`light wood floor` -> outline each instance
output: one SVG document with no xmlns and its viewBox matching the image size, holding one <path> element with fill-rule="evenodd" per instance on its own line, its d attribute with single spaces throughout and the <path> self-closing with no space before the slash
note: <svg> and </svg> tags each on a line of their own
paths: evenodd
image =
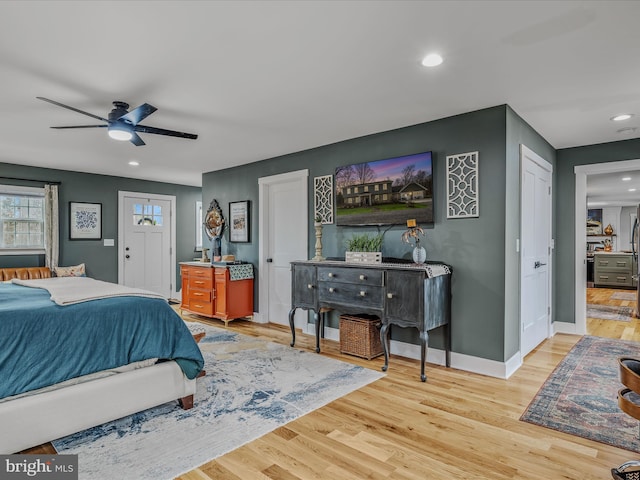
<svg viewBox="0 0 640 480">
<path fill-rule="evenodd" d="M 631 452 L 519 421 L 520 416 L 550 373 L 577 341 L 579 336 L 559 334 L 546 341 L 527 356 L 522 367 L 507 381 L 434 365 L 427 364 L 427 383 L 419 382 L 419 362 L 392 356 L 389 369 L 385 377 L 182 476 L 179 480 L 264 479 L 282 480 L 305 479 L 395 479 L 400 480 L 451 479 L 498 480 L 502 479 L 533 480 L 578 479 L 583 480 L 612 478 L 608 470 L 626 461 L 640 458 Z M 290 342 L 290 334 L 287 328 L 238 320 L 228 324 L 230 330 L 285 344 Z M 321 354 L 378 370 L 383 362 L 381 357 L 370 361 L 339 353 L 338 342 L 323 340 Z M 313 349 L 313 337 L 297 333 L 297 348 Z M 602 328 L 609 336 L 614 336 L 615 328 Z M 222 322 L 212 321 L 212 325 L 223 326 Z M 636 331 L 638 321 L 630 323 Z"/>
<path fill-rule="evenodd" d="M 609 338 L 615 338 L 627 340 L 640 341 L 640 320 L 634 316 L 630 316 L 628 321 L 617 321 L 587 318 L 587 331 L 590 335 Z M 595 288 L 587 288 L 587 304 L 593 304 L 615 306 L 624 306 L 636 309 L 636 300 L 623 300 L 611 298 L 614 293 L 620 293 L 635 294 L 635 290 L 621 289 Z"/>
</svg>

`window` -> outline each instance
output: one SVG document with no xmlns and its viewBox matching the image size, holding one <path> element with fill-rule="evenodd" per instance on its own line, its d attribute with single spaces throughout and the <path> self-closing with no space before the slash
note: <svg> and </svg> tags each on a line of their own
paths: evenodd
<svg viewBox="0 0 640 480">
<path fill-rule="evenodd" d="M 163 226 L 163 214 L 161 205 L 145 204 L 133 204 L 133 225 L 158 226 Z"/>
<path fill-rule="evenodd" d="M 197 252 L 202 250 L 203 236 L 203 226 L 202 205 L 202 201 L 196 201 L 195 211 L 196 217 L 195 235 L 196 244 L 195 248 Z"/>
<path fill-rule="evenodd" d="M 379 191 L 379 184 L 375 184 L 374 189 L 376 192 Z"/>
<path fill-rule="evenodd" d="M 38 188 L 0 185 L 0 249 L 16 251 L 44 250 L 44 189 Z"/>
</svg>

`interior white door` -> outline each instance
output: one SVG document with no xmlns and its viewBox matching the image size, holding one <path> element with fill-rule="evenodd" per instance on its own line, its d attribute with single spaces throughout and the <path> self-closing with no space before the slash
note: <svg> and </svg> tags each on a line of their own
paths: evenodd
<svg viewBox="0 0 640 480">
<path fill-rule="evenodd" d="M 523 357 L 551 335 L 551 236 L 552 214 L 552 166 L 539 156 L 525 146 L 521 146 L 521 209 L 520 270 L 521 274 L 520 291 L 521 341 L 521 353 Z"/>
<path fill-rule="evenodd" d="M 172 288 L 171 275 L 172 253 L 171 236 L 172 202 L 168 199 L 146 196 L 142 194 L 128 194 L 123 197 L 121 204 L 121 214 L 122 238 L 120 244 L 122 263 L 122 283 L 127 286 L 149 290 L 161 294 L 167 298 L 171 297 Z"/>
<path fill-rule="evenodd" d="M 261 213 L 262 249 L 261 256 L 263 260 L 262 264 L 265 274 L 261 276 L 260 310 L 267 314 L 265 321 L 279 324 L 288 325 L 288 313 L 291 308 L 291 272 L 290 261 L 307 259 L 308 217 L 307 209 L 308 173 L 305 171 L 260 178 L 261 194 Z M 305 312 L 296 313 L 296 327 L 304 328 L 308 322 Z"/>
</svg>

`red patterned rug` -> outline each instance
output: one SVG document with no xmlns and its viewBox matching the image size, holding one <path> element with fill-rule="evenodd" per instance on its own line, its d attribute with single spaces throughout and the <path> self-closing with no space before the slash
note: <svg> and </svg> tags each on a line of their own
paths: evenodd
<svg viewBox="0 0 640 480">
<path fill-rule="evenodd" d="M 519 420 L 640 453 L 640 446 L 638 421 L 619 410 L 617 402 L 617 392 L 622 387 L 618 375 L 618 357 L 625 356 L 640 358 L 640 343 L 589 336 L 584 336 L 576 344 L 545 382 Z"/>
</svg>

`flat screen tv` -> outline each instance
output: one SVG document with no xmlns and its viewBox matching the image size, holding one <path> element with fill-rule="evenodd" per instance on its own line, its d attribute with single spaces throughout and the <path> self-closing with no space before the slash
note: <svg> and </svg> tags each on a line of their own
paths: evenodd
<svg viewBox="0 0 640 480">
<path fill-rule="evenodd" d="M 407 219 L 415 219 L 419 226 L 433 225 L 433 195 L 432 156 L 431 152 L 415 154 L 368 162 L 337 167 L 335 173 L 336 203 L 336 223 L 340 226 L 406 224 Z"/>
</svg>

